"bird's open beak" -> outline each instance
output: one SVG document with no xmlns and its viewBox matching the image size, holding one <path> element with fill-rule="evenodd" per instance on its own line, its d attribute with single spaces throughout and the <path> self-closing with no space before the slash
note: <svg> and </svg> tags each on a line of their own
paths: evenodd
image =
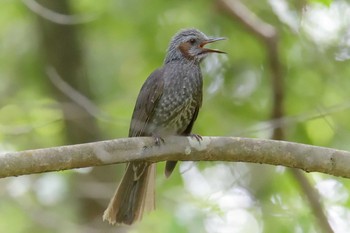
<svg viewBox="0 0 350 233">
<path fill-rule="evenodd" d="M 226 38 L 224 37 L 220 37 L 218 38 L 211 38 L 205 41 L 200 44 L 200 48 L 202 48 L 203 52 L 212 53 L 222 53 L 226 54 L 227 53 L 219 50 L 214 49 L 204 48 L 205 45 L 211 43 L 222 40 L 226 40 Z"/>
</svg>

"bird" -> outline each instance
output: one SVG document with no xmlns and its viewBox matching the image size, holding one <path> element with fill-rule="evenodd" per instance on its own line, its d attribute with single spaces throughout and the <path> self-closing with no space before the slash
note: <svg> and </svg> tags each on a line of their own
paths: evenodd
<svg viewBox="0 0 350 233">
<path fill-rule="evenodd" d="M 151 73 L 142 86 L 137 99 L 132 116 L 129 131 L 129 137 L 133 137 L 150 136 L 154 138 L 155 145 L 160 146 L 164 141 L 164 137 L 172 135 L 187 136 L 195 137 L 197 140 L 201 140 L 201 136 L 191 133 L 193 125 L 197 118 L 202 102 L 203 84 L 200 66 L 201 61 L 209 54 L 214 53 L 226 53 L 219 50 L 203 47 L 207 44 L 226 39 L 223 37 L 208 37 L 202 32 L 194 28 L 182 29 L 173 36 L 168 47 L 165 59 L 162 67 Z M 136 221 L 141 219 L 145 211 L 152 211 L 155 207 L 155 180 L 156 164 L 143 161 L 135 161 L 127 164 L 125 173 L 116 191 L 103 215 L 103 220 L 107 221 L 111 224 L 122 224 L 131 225 Z M 165 176 L 169 177 L 176 165 L 177 161 L 167 161 L 165 168 Z"/>
</svg>

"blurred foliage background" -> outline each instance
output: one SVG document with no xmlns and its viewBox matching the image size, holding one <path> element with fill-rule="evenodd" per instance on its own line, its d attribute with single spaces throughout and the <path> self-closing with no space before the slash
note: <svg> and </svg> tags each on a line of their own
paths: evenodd
<svg viewBox="0 0 350 233">
<path fill-rule="evenodd" d="M 208 35 L 225 36 L 229 40 L 214 44 L 216 48 L 228 52 L 226 56 L 212 54 L 202 65 L 204 76 L 204 103 L 193 132 L 207 136 L 236 136 L 270 138 L 276 122 L 270 119 L 272 104 L 271 74 L 266 46 L 237 21 L 231 18 L 211 0 L 179 1 L 86 1 L 2 0 L 0 11 L 0 152 L 41 148 L 123 137 L 127 137 L 130 118 L 139 89 L 149 74 L 162 64 L 170 38 L 181 28 L 196 27 Z M 157 210 L 144 217 L 143 221 L 131 227 L 115 227 L 102 222 L 102 214 L 123 173 L 124 165 L 118 165 L 0 179 L 0 232 L 92 232 L 206 232 L 210 233 L 243 232 L 323 232 L 297 180 L 283 167 L 238 163 L 204 162 L 195 163 L 185 162 L 167 181 L 163 175 L 163 164 L 158 164 L 157 191 Z M 350 123 L 349 119 L 350 77 L 350 3 L 345 0 L 332 1 L 328 0 L 279 0 L 259 1 L 247 0 L 243 3 L 259 18 L 275 27 L 279 36 L 278 50 L 284 81 L 284 115 L 282 121 L 286 140 L 341 149 L 350 150 Z M 307 174 L 307 179 L 320 195 L 320 202 L 334 232 L 350 232 L 350 217 L 349 180 L 317 173 Z"/>
</svg>

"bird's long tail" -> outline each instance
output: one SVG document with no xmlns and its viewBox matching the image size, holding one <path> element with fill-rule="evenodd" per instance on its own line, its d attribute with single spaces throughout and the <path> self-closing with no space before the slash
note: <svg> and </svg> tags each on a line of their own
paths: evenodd
<svg viewBox="0 0 350 233">
<path fill-rule="evenodd" d="M 156 164 L 152 164 L 143 162 L 132 162 L 127 165 L 126 172 L 121 182 L 103 215 L 103 220 L 107 221 L 111 224 L 131 224 L 135 221 L 141 219 L 144 211 L 152 211 L 155 207 L 155 180 Z"/>
</svg>

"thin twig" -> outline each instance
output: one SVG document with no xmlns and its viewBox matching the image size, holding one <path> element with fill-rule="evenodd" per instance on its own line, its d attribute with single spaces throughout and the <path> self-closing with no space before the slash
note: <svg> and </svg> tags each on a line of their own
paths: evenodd
<svg viewBox="0 0 350 233">
<path fill-rule="evenodd" d="M 37 2 L 34 0 L 22 0 L 23 3 L 32 11 L 43 18 L 57 24 L 67 25 L 71 25 L 87 23 L 92 21 L 96 19 L 98 15 L 67 15 L 55 12 L 41 5 Z"/>
<path fill-rule="evenodd" d="M 344 103 L 335 105 L 327 107 L 323 109 L 318 108 L 310 112 L 305 113 L 293 116 L 284 116 L 278 119 L 273 119 L 261 122 L 244 129 L 234 132 L 230 135 L 244 136 L 248 135 L 252 133 L 259 132 L 266 130 L 273 130 L 277 127 L 283 127 L 292 126 L 299 122 L 303 122 L 320 118 L 324 118 L 329 115 L 341 112 L 350 109 L 350 105 L 349 101 Z M 332 127 L 332 125 L 329 126 Z"/>
<path fill-rule="evenodd" d="M 311 206 L 311 208 L 319 221 L 318 221 L 320 225 L 318 229 L 322 229 L 323 232 L 332 233 L 333 233 L 333 231 L 324 212 L 323 206 L 321 203 L 321 198 L 318 192 L 307 178 L 303 172 L 298 169 L 290 169 L 290 170 L 292 174 L 298 182 L 298 183 L 303 191 L 306 195 Z"/>
<path fill-rule="evenodd" d="M 55 87 L 76 104 L 86 110 L 86 112 L 97 119 L 108 122 L 112 123 L 116 122 L 112 118 L 105 113 L 100 110 L 92 101 L 70 85 L 62 79 L 55 68 L 51 66 L 46 67 L 46 72 L 49 78 L 49 79 Z"/>
</svg>

